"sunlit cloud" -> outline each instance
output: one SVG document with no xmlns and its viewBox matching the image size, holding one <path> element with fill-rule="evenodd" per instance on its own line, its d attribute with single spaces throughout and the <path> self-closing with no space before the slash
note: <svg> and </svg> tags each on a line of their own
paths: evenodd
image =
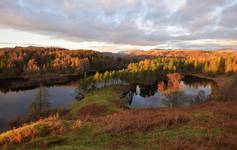
<svg viewBox="0 0 237 150">
<path fill-rule="evenodd" d="M 120 49 L 141 49 L 146 50 L 152 48 L 188 48 L 213 49 L 226 47 L 231 48 L 237 48 L 236 39 L 237 41 L 237 21 L 235 15 L 237 12 L 237 0 L 209 0 L 201 2 L 197 0 L 179 0 L 175 1 L 171 0 L 163 0 L 159 1 L 153 0 L 146 1 L 142 0 L 117 0 L 113 1 L 107 0 L 92 0 L 88 1 L 76 0 L 52 0 L 48 1 L 30 0 L 0 0 L 0 47 L 8 47 L 33 45 L 34 46 L 55 46 L 68 48 L 72 49 L 83 48 L 93 49 L 103 51 L 116 51 Z"/>
</svg>

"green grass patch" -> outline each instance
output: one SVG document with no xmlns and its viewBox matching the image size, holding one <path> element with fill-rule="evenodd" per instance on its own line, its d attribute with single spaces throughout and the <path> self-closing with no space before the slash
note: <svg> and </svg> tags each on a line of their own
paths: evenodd
<svg viewBox="0 0 237 150">
<path fill-rule="evenodd" d="M 218 128 L 209 129 L 205 128 L 195 127 L 179 127 L 181 128 L 167 129 L 162 130 L 164 131 L 160 131 L 157 133 L 161 136 L 163 136 L 169 139 L 172 138 L 180 137 L 190 139 L 188 138 L 197 137 L 201 137 L 206 136 L 210 137 L 218 135 L 220 131 Z"/>
<path fill-rule="evenodd" d="M 22 146 L 22 149 L 33 149 L 37 150 L 38 149 L 42 149 L 48 147 L 50 147 L 63 144 L 67 138 L 68 137 L 66 137 L 62 135 L 52 135 L 45 137 L 41 137 L 34 139 L 27 143 Z"/>
<path fill-rule="evenodd" d="M 213 112 L 207 110 L 203 110 L 203 111 L 194 112 L 192 115 L 192 119 L 197 121 L 206 123 L 212 121 L 216 119 L 216 118 Z"/>
<path fill-rule="evenodd" d="M 159 140 L 164 139 L 171 140 L 179 138 L 188 140 L 197 137 L 215 137 L 219 135 L 220 133 L 220 129 L 216 128 L 211 129 L 194 127 L 184 126 L 175 126 L 177 127 L 169 128 L 158 128 L 152 131 L 146 132 L 139 132 L 131 134 L 127 134 L 115 135 L 110 141 L 110 145 L 113 145 L 115 141 L 119 141 L 120 146 L 121 144 L 121 149 L 135 149 L 158 149 L 159 147 Z"/>
<path fill-rule="evenodd" d="M 54 146 L 49 147 L 49 149 L 72 149 L 89 150 L 106 149 L 107 145 L 108 147 L 108 143 L 111 139 L 111 136 L 108 134 L 98 134 L 93 128 L 88 125 L 86 125 L 77 131 L 71 132 L 64 135 L 64 136 L 68 138 L 61 144 L 58 144 Z"/>
<path fill-rule="evenodd" d="M 118 101 L 124 103 L 125 101 L 124 99 L 120 99 L 121 95 L 121 91 L 118 90 L 117 87 L 113 87 L 107 87 L 93 91 L 91 91 L 85 94 L 85 98 L 72 104 L 68 116 L 71 117 L 75 117 L 77 114 L 82 108 L 91 104 L 97 104 L 101 106 L 106 106 L 108 114 L 112 112 L 115 112 L 121 110 L 116 103 L 116 101 Z"/>
</svg>

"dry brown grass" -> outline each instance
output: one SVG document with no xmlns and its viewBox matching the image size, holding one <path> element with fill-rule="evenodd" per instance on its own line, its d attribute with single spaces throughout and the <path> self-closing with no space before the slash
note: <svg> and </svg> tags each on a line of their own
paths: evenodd
<svg viewBox="0 0 237 150">
<path fill-rule="evenodd" d="M 203 104 L 190 107 L 175 108 L 169 109 L 170 108 L 144 109 L 136 109 L 124 111 L 116 113 L 102 117 L 96 118 L 92 121 L 96 126 L 100 126 L 104 132 L 115 133 L 129 133 L 139 131 L 137 132 L 147 131 L 159 127 L 169 127 L 185 123 L 191 126 L 202 127 L 209 129 L 216 128 L 220 128 L 227 132 L 237 133 L 237 101 L 220 102 L 214 101 L 210 101 L 210 102 Z"/>
<path fill-rule="evenodd" d="M 114 136 L 118 134 L 125 135 L 129 134 L 130 135 L 136 134 L 141 135 L 155 132 L 148 138 L 152 138 L 147 142 L 150 144 L 141 145 L 140 149 L 157 149 L 155 148 L 170 150 L 187 149 L 185 150 L 194 149 L 208 150 L 220 149 L 233 150 L 237 149 L 237 102 L 233 101 L 219 102 L 215 101 L 211 101 L 204 104 L 187 107 L 171 109 L 167 108 L 159 109 L 144 109 L 130 110 L 110 115 L 110 116 L 98 118 L 94 120 L 94 124 L 98 125 L 102 128 L 102 132 L 107 132 Z M 122 147 L 127 147 L 131 149 L 138 148 L 139 143 L 135 140 L 131 139 L 123 139 L 119 138 L 114 140 L 110 143 L 110 147 L 114 149 L 118 149 Z M 194 133 L 189 133 L 193 130 L 184 131 L 189 128 L 194 129 Z M 163 130 L 155 130 L 159 128 Z"/>
<path fill-rule="evenodd" d="M 105 115 L 107 111 L 107 107 L 103 105 L 95 104 L 97 103 L 91 103 L 93 104 L 88 104 L 90 105 L 85 106 L 79 110 L 77 114 L 81 120 L 85 121 L 92 120 L 90 119 L 94 118 L 98 117 L 103 116 Z"/>
<path fill-rule="evenodd" d="M 119 133 L 121 132 L 126 133 L 138 131 L 145 131 L 158 127 L 168 127 L 174 125 L 175 125 L 186 122 L 190 119 L 189 118 L 186 112 L 181 110 L 175 109 L 136 109 L 134 110 L 129 110 L 121 112 L 120 112 L 93 120 L 93 121 L 97 126 L 101 126 L 103 131 L 113 133 Z"/>
<path fill-rule="evenodd" d="M 227 134 L 237 134 L 237 101 L 230 101 L 222 102 L 212 101 L 205 104 L 194 106 L 187 110 L 188 111 L 189 111 L 191 116 L 190 123 L 192 125 L 196 125 L 194 126 L 209 128 L 209 129 L 218 128 L 222 130 L 222 132 L 226 133 Z"/>
<path fill-rule="evenodd" d="M 237 74 L 233 74 L 229 76 L 221 76 L 217 77 L 214 79 L 217 84 L 218 88 L 214 89 L 214 93 L 212 95 L 211 99 L 221 101 L 237 101 Z"/>
<path fill-rule="evenodd" d="M 51 116 L 45 119 L 41 119 L 38 121 L 31 124 L 25 125 L 19 128 L 11 130 L 1 134 L 0 137 L 0 143 L 1 145 L 6 144 L 18 144 L 23 142 L 34 138 L 38 136 L 41 136 L 46 135 L 50 133 L 61 133 L 64 131 L 64 127 L 62 121 L 60 120 L 58 115 L 53 115 L 55 116 Z"/>
<path fill-rule="evenodd" d="M 7 131 L 1 134 L 0 135 L 0 145 L 11 145 L 23 143 L 31 140 L 37 137 L 41 137 L 49 135 L 56 135 L 64 133 L 66 130 L 70 130 L 65 126 L 64 120 L 62 120 L 58 115 L 54 115 L 45 119 L 41 119 L 35 122 L 30 124 L 26 124 L 21 127 Z M 80 128 L 80 121 L 78 120 L 76 121 L 75 122 L 73 128 L 75 127 L 76 129 Z"/>
<path fill-rule="evenodd" d="M 185 139 L 180 137 L 173 139 L 162 138 L 157 141 L 156 141 L 159 146 L 159 149 L 172 150 L 217 150 L 221 149 L 228 150 L 236 150 L 237 148 L 237 139 L 235 138 L 231 138 L 226 136 L 220 135 L 222 136 L 212 137 L 205 136 L 197 137 L 193 137 L 189 139 Z"/>
</svg>

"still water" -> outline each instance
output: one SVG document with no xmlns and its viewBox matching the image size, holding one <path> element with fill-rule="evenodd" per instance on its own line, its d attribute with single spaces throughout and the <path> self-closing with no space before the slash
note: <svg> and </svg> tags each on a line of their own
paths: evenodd
<svg viewBox="0 0 237 150">
<path fill-rule="evenodd" d="M 190 80 L 183 80 L 179 82 L 178 89 L 171 89 L 170 87 L 166 87 L 166 90 L 159 90 L 158 86 L 158 82 L 152 85 L 145 85 L 147 86 L 137 84 L 130 92 L 127 96 L 129 100 L 129 102 L 128 107 L 133 108 L 145 108 L 162 107 L 166 107 L 185 106 L 189 106 L 191 105 L 205 102 L 212 93 L 213 89 L 215 88 L 215 84 L 213 82 L 205 80 L 206 81 L 202 81 L 200 78 L 198 82 L 195 78 L 195 81 L 188 79 Z"/>
<path fill-rule="evenodd" d="M 26 116 L 30 114 L 36 109 L 40 107 L 55 108 L 66 108 L 75 101 L 78 91 L 76 91 L 77 88 L 75 82 L 67 85 L 58 85 L 47 87 L 42 86 L 38 88 L 28 90 L 4 92 L 0 92 L 0 131 L 3 131 L 9 128 L 9 123 L 16 120 L 17 118 L 21 118 Z M 194 77 L 184 77 L 176 86 L 175 90 L 165 84 L 164 88 L 165 90 L 160 91 L 159 87 L 159 83 L 155 83 L 152 85 L 142 85 L 136 84 L 127 95 L 129 102 L 128 107 L 133 108 L 139 108 L 162 107 L 171 107 L 187 105 L 188 106 L 193 104 L 205 102 L 212 92 L 215 87 L 214 83 L 205 79 L 201 79 Z M 116 85 L 128 85 L 128 83 L 119 79 L 110 79 L 110 80 L 102 82 L 95 83 L 88 86 L 89 89 L 100 88 L 107 86 Z"/>
<path fill-rule="evenodd" d="M 16 118 L 26 116 L 30 111 L 31 107 L 36 107 L 36 105 L 47 105 L 47 107 L 54 108 L 63 108 L 68 107 L 74 100 L 75 102 L 76 91 L 76 87 L 72 85 L 56 85 L 58 86 L 45 87 L 41 87 L 29 90 L 20 91 L 16 92 L 12 91 L 5 93 L 0 91 L 0 131 L 5 130 L 8 128 L 8 124 L 12 121 L 16 120 Z"/>
</svg>

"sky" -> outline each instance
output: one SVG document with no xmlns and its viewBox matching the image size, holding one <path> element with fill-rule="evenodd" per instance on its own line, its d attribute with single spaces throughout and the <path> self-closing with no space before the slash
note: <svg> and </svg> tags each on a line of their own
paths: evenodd
<svg viewBox="0 0 237 150">
<path fill-rule="evenodd" d="M 237 0 L 46 0 L 0 0 L 0 47 L 31 46 L 62 47 L 72 49 L 90 49 L 102 51 L 109 51 L 113 52 L 128 49 L 140 49 L 144 50 L 155 49 L 211 49 L 232 48 L 237 49 Z"/>
</svg>

